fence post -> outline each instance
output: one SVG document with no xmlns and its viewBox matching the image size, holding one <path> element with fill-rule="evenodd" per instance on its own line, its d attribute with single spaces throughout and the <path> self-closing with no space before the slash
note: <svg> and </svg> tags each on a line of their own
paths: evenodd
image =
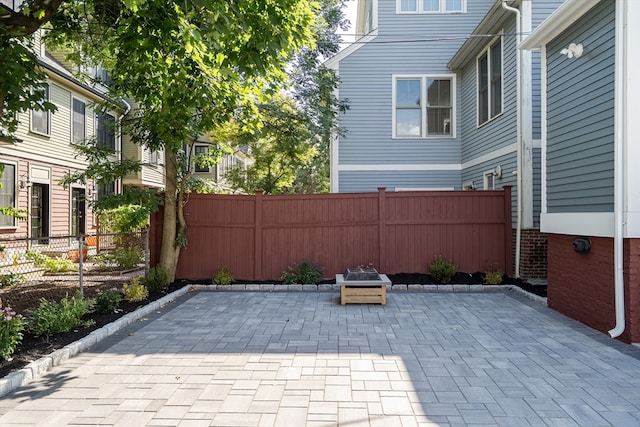
<svg viewBox="0 0 640 427">
<path fill-rule="evenodd" d="M 79 285 L 80 295 L 83 296 L 83 257 L 84 259 L 83 252 L 84 247 L 83 249 L 84 236 L 83 234 L 79 234 L 78 238 L 79 266 Z"/>
<path fill-rule="evenodd" d="M 505 274 L 509 275 L 513 275 L 513 254 L 512 231 L 512 194 L 511 196 L 512 186 L 506 185 L 503 187 L 504 193 L 504 214 L 505 252 Z"/>
<path fill-rule="evenodd" d="M 150 250 L 149 235 L 150 235 L 149 231 L 149 227 L 146 227 L 144 231 L 145 235 L 145 250 L 144 248 L 145 254 L 145 276 L 148 276 L 149 272 L 150 264 Z"/>
<path fill-rule="evenodd" d="M 379 234 L 378 243 L 378 267 L 380 272 L 386 272 L 387 267 L 386 250 L 386 216 L 385 187 L 378 187 L 378 212 L 379 216 L 378 221 Z"/>
<path fill-rule="evenodd" d="M 262 207 L 263 191 L 257 190 L 255 196 L 255 216 L 254 239 L 254 273 L 255 277 L 261 280 L 263 279 L 262 274 Z"/>
</svg>

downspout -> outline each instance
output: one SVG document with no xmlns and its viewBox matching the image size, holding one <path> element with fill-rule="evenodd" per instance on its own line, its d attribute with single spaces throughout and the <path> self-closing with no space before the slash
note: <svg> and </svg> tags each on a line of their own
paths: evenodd
<svg viewBox="0 0 640 427">
<path fill-rule="evenodd" d="M 615 119 L 614 132 L 614 172 L 615 176 L 614 191 L 614 220 L 615 224 L 614 235 L 614 258 L 615 274 L 614 278 L 615 300 L 615 308 L 616 326 L 608 333 L 613 338 L 617 338 L 625 331 L 624 277 L 623 273 L 624 263 L 624 193 L 623 189 L 624 183 L 624 158 L 623 154 L 625 139 L 626 112 L 624 108 L 625 100 L 625 88 L 624 84 L 625 76 L 626 47 L 625 30 L 625 1 L 617 0 L 615 8 L 615 81 L 614 95 L 615 100 L 614 115 Z"/>
<path fill-rule="evenodd" d="M 522 183 L 523 175 L 522 166 L 523 168 L 522 156 L 523 148 L 521 107 L 520 103 L 521 99 L 521 58 L 522 52 L 518 50 L 516 58 L 516 72 L 517 76 L 516 87 L 516 104 L 517 126 L 517 132 L 516 136 L 517 142 L 517 166 L 516 187 L 517 191 L 516 212 L 517 221 L 516 228 L 515 259 L 515 278 L 520 276 L 521 239 L 522 219 Z M 521 15 L 519 9 L 508 5 L 506 0 L 502 0 L 502 8 L 516 14 L 516 35 L 517 39 L 516 46 L 522 42 L 521 25 Z"/>
</svg>

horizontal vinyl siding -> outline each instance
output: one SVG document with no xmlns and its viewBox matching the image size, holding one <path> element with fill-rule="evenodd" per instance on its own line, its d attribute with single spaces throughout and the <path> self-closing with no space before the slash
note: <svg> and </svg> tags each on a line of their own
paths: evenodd
<svg viewBox="0 0 640 427">
<path fill-rule="evenodd" d="M 541 199 L 541 148 L 535 148 L 532 150 L 533 164 L 533 227 L 540 227 Z"/>
<path fill-rule="evenodd" d="M 541 64 L 541 55 L 539 51 L 531 51 L 532 69 L 532 94 L 531 98 L 532 106 L 532 139 L 541 139 Z"/>
<path fill-rule="evenodd" d="M 377 187 L 384 187 L 389 191 L 393 191 L 397 188 L 417 188 L 421 189 L 428 188 L 452 188 L 456 190 L 461 190 L 461 176 L 459 171 L 361 171 L 357 172 L 349 171 L 341 171 L 340 175 L 339 192 L 370 192 L 377 191 Z M 381 181 L 384 185 L 378 185 Z"/>
<path fill-rule="evenodd" d="M 470 61 L 464 69 L 462 75 L 462 131 L 463 140 L 462 145 L 462 159 L 464 163 L 495 150 L 516 142 L 516 123 L 517 119 L 516 94 L 516 82 L 517 78 L 515 52 L 516 37 L 505 35 L 503 39 L 503 103 L 502 114 L 494 118 L 490 121 L 478 127 L 477 120 L 478 112 L 476 58 Z M 506 34 L 515 33 L 515 23 L 504 29 Z"/>
<path fill-rule="evenodd" d="M 339 98 L 349 100 L 349 110 L 341 116 L 341 125 L 346 131 L 346 135 L 340 138 L 338 149 L 340 165 L 413 164 L 461 164 L 459 105 L 455 119 L 458 138 L 393 139 L 392 118 L 392 97 L 393 75 L 451 75 L 446 65 L 464 40 L 455 35 L 470 34 L 492 4 L 493 0 L 469 1 L 467 14 L 397 15 L 395 0 L 379 0 L 378 37 L 339 62 L 340 87 Z M 408 185 L 396 185 L 395 172 L 375 173 L 368 172 L 340 171 L 340 191 L 360 191 L 365 185 L 366 191 L 382 186 L 391 187 Z M 410 181 L 421 187 L 430 185 L 424 172 L 399 172 L 401 182 Z M 439 177 L 438 181 L 455 180 L 451 182 L 445 182 L 446 186 L 460 186 L 459 172 L 428 172 L 429 176 Z M 456 95 L 459 103 L 460 93 L 456 87 Z"/>
<path fill-rule="evenodd" d="M 613 212 L 614 176 L 614 64 L 615 59 L 614 20 L 615 1 L 600 3 L 547 46 L 548 76 L 548 115 L 547 180 L 547 208 L 549 213 L 578 212 Z M 585 51 L 580 59 L 571 59 L 558 53 L 572 42 L 583 44 Z"/>
</svg>

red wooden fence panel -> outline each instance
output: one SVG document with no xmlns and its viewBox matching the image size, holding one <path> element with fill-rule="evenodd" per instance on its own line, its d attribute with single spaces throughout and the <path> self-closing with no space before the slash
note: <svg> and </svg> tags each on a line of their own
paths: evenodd
<svg viewBox="0 0 640 427">
<path fill-rule="evenodd" d="M 350 267 L 372 263 L 383 273 L 428 272 L 428 266 L 439 255 L 457 265 L 459 271 L 472 272 L 495 269 L 512 273 L 511 226 L 511 192 L 508 186 L 503 191 L 385 192 L 383 188 L 376 193 L 354 193 L 268 196 L 259 193 L 254 196 L 222 195 L 190 195 L 185 210 L 188 226 L 189 245 L 181 251 L 176 277 L 180 279 L 210 280 L 222 266 L 228 265 L 236 278 L 251 280 L 279 279 L 281 272 L 305 259 L 323 266 L 325 277 L 330 278 Z M 162 224 L 162 212 L 152 218 L 151 242 L 152 262 L 158 259 Z"/>
</svg>

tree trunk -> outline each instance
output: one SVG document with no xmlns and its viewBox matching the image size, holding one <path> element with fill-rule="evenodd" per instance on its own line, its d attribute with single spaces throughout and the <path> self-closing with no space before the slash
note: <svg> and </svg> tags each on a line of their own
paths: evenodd
<svg viewBox="0 0 640 427">
<path fill-rule="evenodd" d="M 174 281 L 180 250 L 180 246 L 176 244 L 176 238 L 178 234 L 178 209 L 182 209 L 181 203 L 179 206 L 177 195 L 177 157 L 176 153 L 167 151 L 165 154 L 165 185 L 164 208 L 162 238 L 159 264 L 168 274 L 170 281 Z"/>
</svg>

